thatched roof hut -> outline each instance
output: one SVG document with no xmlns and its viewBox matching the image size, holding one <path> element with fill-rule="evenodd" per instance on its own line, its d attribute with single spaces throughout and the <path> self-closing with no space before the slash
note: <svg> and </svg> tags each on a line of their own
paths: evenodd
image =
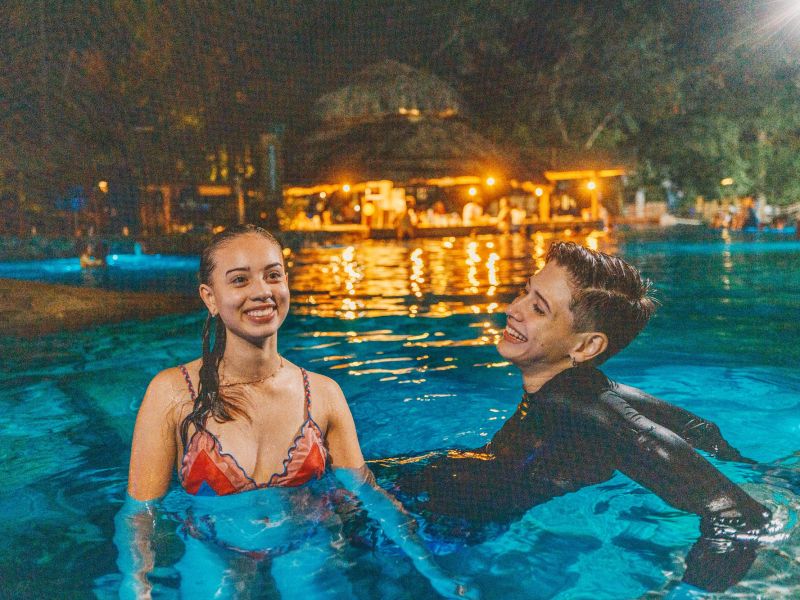
<svg viewBox="0 0 800 600">
<path fill-rule="evenodd" d="M 503 151 L 457 119 L 428 119 L 385 118 L 378 122 L 363 123 L 343 129 L 322 129 L 310 136 L 304 144 L 296 166 L 306 182 L 351 182 L 388 179 L 398 184 L 413 184 L 436 178 L 470 176 L 519 177 L 523 169 L 508 153 Z"/>
<path fill-rule="evenodd" d="M 378 121 L 385 117 L 392 117 L 398 115 L 433 117 L 450 117 L 464 113 L 464 104 L 455 90 L 440 79 L 429 73 L 392 60 L 386 60 L 363 69 L 352 83 L 320 97 L 314 104 L 313 112 L 318 121 L 325 126 L 341 126 L 349 124 Z"/>
<path fill-rule="evenodd" d="M 321 125 L 295 149 L 290 157 L 287 180 L 297 184 L 351 183 L 378 180 L 392 180 L 397 186 L 422 184 L 433 179 L 465 176 L 528 179 L 534 178 L 511 150 L 499 147 L 469 127 L 463 119 L 464 103 L 449 85 L 432 75 L 393 61 L 386 61 L 363 70 L 353 83 L 320 98 L 314 106 Z"/>
</svg>

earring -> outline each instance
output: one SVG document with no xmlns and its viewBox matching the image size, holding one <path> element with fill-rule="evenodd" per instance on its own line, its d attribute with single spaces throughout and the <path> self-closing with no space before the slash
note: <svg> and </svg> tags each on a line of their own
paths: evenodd
<svg viewBox="0 0 800 600">
<path fill-rule="evenodd" d="M 574 356 L 570 356 L 571 360 L 571 364 L 572 368 L 574 368 L 578 366 L 578 363 Z"/>
</svg>

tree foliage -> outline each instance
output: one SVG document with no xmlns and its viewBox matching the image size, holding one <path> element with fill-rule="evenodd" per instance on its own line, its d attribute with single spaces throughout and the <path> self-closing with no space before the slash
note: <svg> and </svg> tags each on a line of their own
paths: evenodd
<svg viewBox="0 0 800 600">
<path fill-rule="evenodd" d="M 345 84 L 366 65 L 393 58 L 442 76 L 466 101 L 473 124 L 499 142 L 515 144 L 543 166 L 562 153 L 573 156 L 599 151 L 636 160 L 643 178 L 658 183 L 668 178 L 690 197 L 718 195 L 720 178 L 732 177 L 739 194 L 764 194 L 770 201 L 789 202 L 800 200 L 798 157 L 800 153 L 800 42 L 790 26 L 798 11 L 773 18 L 788 0 L 680 0 L 591 2 L 587 0 L 404 0 L 390 3 L 373 0 L 354 0 L 345 6 L 317 0 L 298 3 L 245 0 L 236 3 L 162 2 L 155 0 L 6 0 L 0 7 L 0 51 L 6 63 L 0 73 L 0 187 L 17 192 L 24 190 L 30 206 L 77 183 L 87 185 L 123 172 L 141 183 L 231 181 L 235 175 L 250 177 L 257 168 L 256 139 L 273 123 L 285 123 L 289 136 L 303 134 L 313 123 L 311 108 L 316 98 Z"/>
</svg>

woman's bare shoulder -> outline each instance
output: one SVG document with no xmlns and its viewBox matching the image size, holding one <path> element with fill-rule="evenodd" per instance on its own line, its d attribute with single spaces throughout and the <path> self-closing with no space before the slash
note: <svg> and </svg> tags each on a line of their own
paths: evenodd
<svg viewBox="0 0 800 600">
<path fill-rule="evenodd" d="M 320 396 L 322 395 L 340 398 L 344 401 L 344 396 L 340 387 L 336 381 L 329 377 L 318 373 L 306 370 L 311 388 L 312 394 L 315 396 Z"/>
<path fill-rule="evenodd" d="M 155 375 L 149 385 L 142 404 L 143 408 L 147 403 L 150 410 L 172 411 L 176 408 L 180 408 L 192 402 L 192 392 L 196 392 L 199 371 L 201 360 L 197 359 L 186 364 L 164 369 Z M 187 374 L 191 383 L 191 389 L 187 378 Z"/>
</svg>

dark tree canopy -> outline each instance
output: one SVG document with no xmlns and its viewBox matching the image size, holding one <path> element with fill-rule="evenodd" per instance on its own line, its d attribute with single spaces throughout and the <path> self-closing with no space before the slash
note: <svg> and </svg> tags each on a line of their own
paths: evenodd
<svg viewBox="0 0 800 600">
<path fill-rule="evenodd" d="M 554 157 L 597 151 L 636 158 L 642 183 L 670 180 L 690 197 L 696 194 L 718 196 L 720 177 L 733 177 L 737 194 L 761 194 L 774 203 L 796 202 L 800 196 L 800 32 L 800 11 L 789 1 L 759 2 L 755 0 L 563 1 L 524 0 L 402 1 L 357 0 L 342 5 L 323 1 L 210 3 L 139 0 L 36 2 L 9 0 L 0 7 L 0 51 L 6 63 L 0 74 L 0 191 L 11 192 L 32 212 L 70 187 L 122 175 L 139 183 L 228 181 L 259 176 L 255 150 L 259 134 L 279 124 L 287 134 L 287 150 L 315 125 L 314 103 L 324 97 L 341 108 L 343 101 L 330 95 L 371 64 L 383 76 L 388 65 L 396 65 L 396 86 L 372 96 L 387 105 L 402 100 L 402 62 L 430 75 L 430 93 L 407 101 L 432 110 L 451 105 L 474 129 L 498 143 L 516 145 L 529 160 L 545 165 Z"/>
</svg>

